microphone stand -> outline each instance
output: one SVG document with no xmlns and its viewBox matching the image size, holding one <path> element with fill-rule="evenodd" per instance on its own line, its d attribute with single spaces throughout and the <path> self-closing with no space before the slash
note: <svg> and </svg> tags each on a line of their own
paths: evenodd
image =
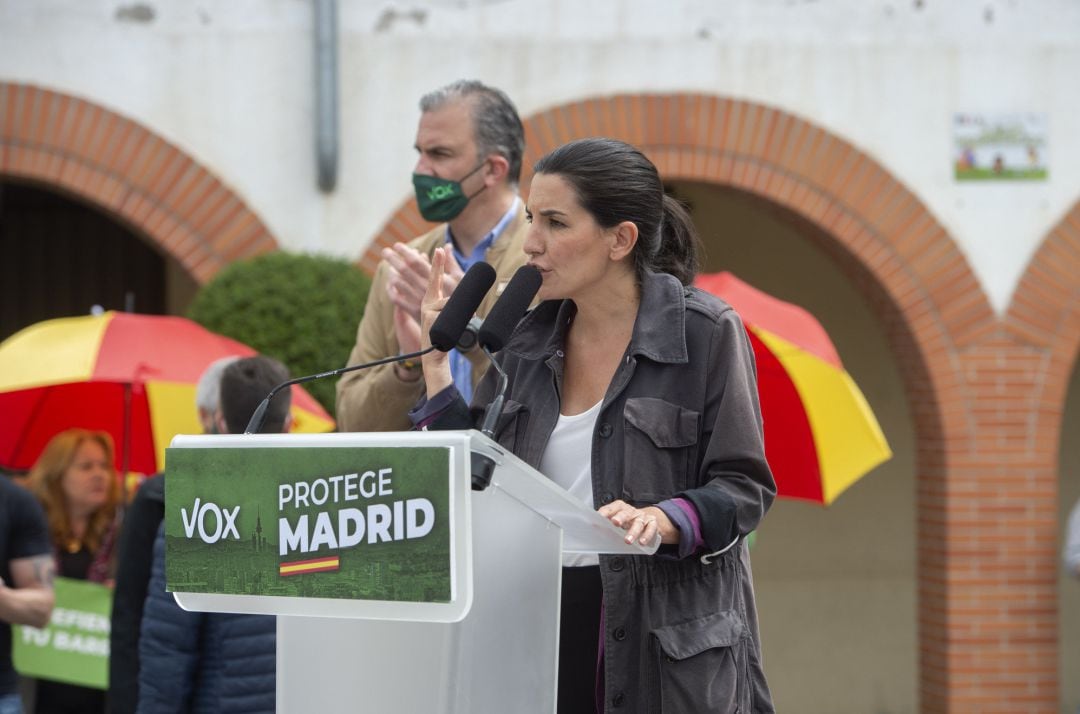
<svg viewBox="0 0 1080 714">
<path fill-rule="evenodd" d="M 494 431 L 503 408 L 508 381 L 507 374 L 495 359 L 488 347 L 482 345 L 481 348 L 498 374 L 498 379 L 496 395 L 486 409 L 480 432 L 494 440 Z M 472 491 L 484 491 L 490 484 L 496 464 L 488 455 L 473 452 L 471 469 Z"/>
<path fill-rule="evenodd" d="M 482 346 L 482 350 L 487 356 L 492 366 L 498 372 L 498 381 L 495 397 L 485 410 L 485 416 L 481 428 L 481 432 L 490 438 L 494 439 L 494 431 L 499 417 L 502 413 L 506 390 L 508 385 L 508 376 L 495 359 L 487 346 Z"/>
<path fill-rule="evenodd" d="M 321 373 L 292 379 L 284 382 L 274 387 L 256 408 L 243 434 L 254 434 L 259 432 L 265 419 L 266 412 L 273 397 L 281 390 L 292 385 L 305 383 L 326 377 L 337 376 L 349 372 L 361 369 L 420 357 L 434 350 L 436 346 L 432 346 L 425 349 L 411 353 L 398 355 L 367 363 L 352 365 Z"/>
</svg>

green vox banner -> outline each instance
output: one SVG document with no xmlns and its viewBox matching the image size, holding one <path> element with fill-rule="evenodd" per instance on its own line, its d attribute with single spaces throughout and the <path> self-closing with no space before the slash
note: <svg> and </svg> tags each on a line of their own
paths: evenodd
<svg viewBox="0 0 1080 714">
<path fill-rule="evenodd" d="M 108 587 L 95 583 L 58 577 L 54 581 L 55 604 L 49 624 L 43 629 L 24 626 L 14 626 L 12 656 L 15 669 L 23 675 L 101 689 L 107 688 L 109 647 L 110 619 L 112 592 Z"/>
<path fill-rule="evenodd" d="M 445 447 L 388 448 L 359 447 L 221 448 L 169 448 L 167 454 L 165 535 L 167 591 L 177 592 L 443 603 L 451 601 L 450 450 Z"/>
</svg>

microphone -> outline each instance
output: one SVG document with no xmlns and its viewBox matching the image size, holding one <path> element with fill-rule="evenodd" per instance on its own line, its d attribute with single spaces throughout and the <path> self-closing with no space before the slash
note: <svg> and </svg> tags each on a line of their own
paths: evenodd
<svg viewBox="0 0 1080 714">
<path fill-rule="evenodd" d="M 407 354 L 398 355 L 362 364 L 352 365 L 321 373 L 291 379 L 275 386 L 256 408 L 243 434 L 258 433 L 264 422 L 266 412 L 272 399 L 278 392 L 286 387 L 358 370 L 422 356 L 436 349 L 446 352 L 454 347 L 496 278 L 495 270 L 486 262 L 477 262 L 464 275 L 429 331 L 431 347 Z"/>
<path fill-rule="evenodd" d="M 478 331 L 477 340 L 480 346 L 494 352 L 500 351 L 509 339 L 518 323 L 524 315 L 542 284 L 542 275 L 534 266 L 523 265 L 516 272 L 505 289 L 502 295 L 485 318 L 483 323 Z"/>
<path fill-rule="evenodd" d="M 509 340 L 514 330 L 534 298 L 542 283 L 542 276 L 535 267 L 524 265 L 517 270 L 501 296 L 485 319 L 478 332 L 477 341 L 500 376 L 495 397 L 486 409 L 481 431 L 484 435 L 494 438 L 494 430 L 502 409 L 508 382 L 507 376 L 499 364 L 495 361 L 492 353 L 501 350 Z"/>
<path fill-rule="evenodd" d="M 480 304 L 496 279 L 496 272 L 490 264 L 481 261 L 474 264 L 464 275 L 430 329 L 429 336 L 433 347 L 446 353 L 455 347 Z"/>
<path fill-rule="evenodd" d="M 536 268 L 526 265 L 519 268 L 477 332 L 477 341 L 498 375 L 496 395 L 486 409 L 480 432 L 494 440 L 494 430 L 502 410 L 508 383 L 508 376 L 493 356 L 493 352 L 500 350 L 509 340 L 514 330 L 537 293 L 542 282 L 542 276 Z M 488 455 L 473 452 L 471 467 L 472 491 L 484 491 L 490 484 L 496 465 Z"/>
</svg>

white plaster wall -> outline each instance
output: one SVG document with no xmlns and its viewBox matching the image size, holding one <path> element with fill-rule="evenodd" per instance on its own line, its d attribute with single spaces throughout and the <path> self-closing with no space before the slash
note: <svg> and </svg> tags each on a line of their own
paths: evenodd
<svg viewBox="0 0 1080 714">
<path fill-rule="evenodd" d="M 997 309 L 1005 309 L 1021 271 L 1045 234 L 1080 197 L 1080 145 L 1080 4 L 1072 0 L 779 0 L 435 0 L 404 2 L 340 0 L 341 160 L 338 190 L 326 196 L 314 187 L 312 7 L 307 0 L 0 0 L 0 80 L 33 83 L 86 97 L 145 124 L 194 155 L 242 196 L 287 248 L 357 256 L 409 192 L 418 96 L 430 89 L 465 75 L 508 89 L 524 116 L 568 101 L 620 92 L 705 92 L 763 102 L 820 124 L 875 157 L 922 200 L 960 243 Z M 957 185 L 952 178 L 951 118 L 955 112 L 1042 112 L 1049 116 L 1049 181 L 1037 183 Z"/>
</svg>

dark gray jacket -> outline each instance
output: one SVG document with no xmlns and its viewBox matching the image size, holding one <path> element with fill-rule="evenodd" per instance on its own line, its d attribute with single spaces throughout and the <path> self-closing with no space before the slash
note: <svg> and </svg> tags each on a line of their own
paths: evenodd
<svg viewBox="0 0 1080 714">
<path fill-rule="evenodd" d="M 642 284 L 641 304 L 628 350 L 607 391 L 592 439 L 593 498 L 598 506 L 619 498 L 640 507 L 679 495 L 693 503 L 700 516 L 705 547 L 688 558 L 600 556 L 605 610 L 605 709 L 615 712 L 772 712 L 773 707 L 762 667 L 754 595 L 745 536 L 755 529 L 775 496 L 775 485 L 765 458 L 753 353 L 740 318 L 726 303 L 666 275 L 648 274 Z M 498 441 L 536 468 L 559 415 L 565 331 L 576 307 L 570 302 L 544 302 L 523 319 L 499 359 L 509 376 L 506 409 L 497 428 Z M 478 388 L 473 404 L 484 406 L 492 399 L 496 376 L 492 369 Z M 433 426 L 449 426 L 463 416 L 461 403 Z M 736 541 L 735 546 L 714 557 L 707 556 Z"/>
</svg>

